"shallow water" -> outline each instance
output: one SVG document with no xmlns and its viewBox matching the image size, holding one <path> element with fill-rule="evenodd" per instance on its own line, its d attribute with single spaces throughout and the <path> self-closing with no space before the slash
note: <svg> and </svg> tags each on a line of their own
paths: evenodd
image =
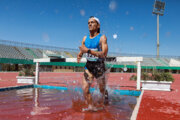
<svg viewBox="0 0 180 120">
<path fill-rule="evenodd" d="M 69 91 L 51 89 L 33 88 L 26 88 L 28 89 L 13 90 L 0 92 L 0 119 L 7 120 L 24 120 L 28 119 L 37 120 L 41 119 L 44 120 L 95 120 L 129 120 L 131 116 L 133 110 L 136 103 L 136 97 L 132 96 L 128 96 L 116 95 L 110 92 L 109 93 L 109 105 L 105 106 L 105 109 L 97 111 L 98 112 L 82 112 L 82 108 L 87 107 L 87 106 L 84 101 L 84 97 L 80 91 L 73 91 L 67 90 Z M 93 95 L 93 99 L 97 105 L 98 101 L 99 97 L 98 92 L 94 91 Z"/>
</svg>

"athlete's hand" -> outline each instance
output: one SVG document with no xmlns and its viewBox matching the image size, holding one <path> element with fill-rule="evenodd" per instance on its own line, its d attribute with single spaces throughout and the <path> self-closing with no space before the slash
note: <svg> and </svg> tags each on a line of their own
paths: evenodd
<svg viewBox="0 0 180 120">
<path fill-rule="evenodd" d="M 77 56 L 77 62 L 79 63 L 82 57 L 82 53 L 80 51 L 79 54 Z"/>
<path fill-rule="evenodd" d="M 80 46 L 79 48 L 82 53 L 87 53 L 88 52 L 88 48 L 87 48 L 84 46 Z"/>
</svg>

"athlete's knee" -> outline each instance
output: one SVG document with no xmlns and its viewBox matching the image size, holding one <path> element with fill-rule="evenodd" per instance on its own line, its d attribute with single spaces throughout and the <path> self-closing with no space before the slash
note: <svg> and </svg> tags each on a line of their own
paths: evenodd
<svg viewBox="0 0 180 120">
<path fill-rule="evenodd" d="M 86 85 L 82 85 L 84 86 L 82 87 L 85 94 L 88 94 L 89 92 L 89 85 L 87 83 Z"/>
<path fill-rule="evenodd" d="M 84 90 L 85 95 L 86 94 L 90 94 L 89 86 L 88 88 L 87 86 Z"/>
<path fill-rule="evenodd" d="M 94 77 L 92 76 L 94 75 L 88 74 L 85 72 L 84 71 L 84 76 L 87 82 L 88 81 L 91 80 L 89 81 L 93 80 Z"/>
<path fill-rule="evenodd" d="M 105 85 L 100 85 L 99 88 L 100 92 L 104 94 L 105 90 Z"/>
</svg>

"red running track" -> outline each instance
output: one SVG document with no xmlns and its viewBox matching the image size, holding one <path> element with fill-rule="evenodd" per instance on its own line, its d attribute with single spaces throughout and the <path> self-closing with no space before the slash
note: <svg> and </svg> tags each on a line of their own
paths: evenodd
<svg viewBox="0 0 180 120">
<path fill-rule="evenodd" d="M 175 80 L 171 87 L 172 91 L 168 92 L 160 91 L 144 91 L 144 92 L 140 106 L 139 112 L 137 118 L 137 120 L 180 120 L 180 76 L 179 74 L 175 74 L 172 76 L 176 79 Z"/>
<path fill-rule="evenodd" d="M 171 87 L 172 91 L 168 92 L 162 91 L 145 91 L 142 97 L 142 99 L 139 110 L 137 118 L 137 120 L 180 120 L 180 74 L 174 74 L 175 81 L 172 85 Z M 81 84 L 82 77 L 83 73 L 41 73 L 40 76 L 40 84 L 48 85 L 63 86 L 73 85 L 80 86 Z M 136 89 L 136 82 L 134 81 L 129 81 L 129 79 L 132 74 L 133 73 L 110 73 L 108 76 L 108 86 L 115 88 L 125 89 L 134 90 Z M 11 73 L 7 72 L 9 73 L 0 73 L 0 87 L 16 86 L 21 85 L 16 83 L 16 77 L 18 73 Z"/>
</svg>

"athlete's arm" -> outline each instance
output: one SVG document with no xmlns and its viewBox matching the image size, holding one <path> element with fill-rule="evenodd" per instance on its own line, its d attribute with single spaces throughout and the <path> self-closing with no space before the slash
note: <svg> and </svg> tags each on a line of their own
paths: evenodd
<svg viewBox="0 0 180 120">
<path fill-rule="evenodd" d="M 81 57 L 82 59 L 83 51 L 82 53 L 81 49 L 77 56 L 77 61 L 79 64 Z M 85 47 L 85 42 L 86 36 L 84 36 L 82 42 L 82 46 L 80 47 Z"/>
</svg>

